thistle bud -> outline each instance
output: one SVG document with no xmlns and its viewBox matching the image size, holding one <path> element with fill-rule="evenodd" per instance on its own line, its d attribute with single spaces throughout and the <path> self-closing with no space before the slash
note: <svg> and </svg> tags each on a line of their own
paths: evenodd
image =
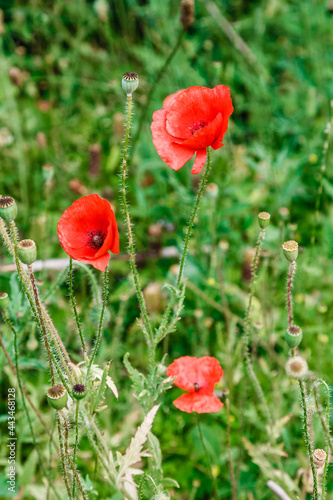
<svg viewBox="0 0 333 500">
<path fill-rule="evenodd" d="M 7 222 L 11 222 L 15 220 L 17 213 L 17 206 L 15 200 L 11 197 L 6 196 L 2 197 L 1 195 L 0 200 L 0 217 L 1 217 Z"/>
<path fill-rule="evenodd" d="M 302 331 L 300 327 L 296 325 L 293 325 L 287 330 L 286 335 L 286 339 L 287 343 L 291 348 L 295 348 L 296 347 L 301 343 L 303 336 Z"/>
<path fill-rule="evenodd" d="M 31 265 L 36 260 L 37 256 L 37 250 L 36 245 L 34 241 L 29 239 L 23 239 L 25 240 L 21 240 L 18 244 L 18 252 L 19 258 L 21 262 L 27 265 Z"/>
<path fill-rule="evenodd" d="M 6 310 L 9 304 L 9 298 L 7 293 L 0 293 L 0 309 L 5 310 Z"/>
<path fill-rule="evenodd" d="M 267 212 L 262 212 L 258 214 L 258 221 L 260 228 L 264 229 L 264 228 L 268 227 L 270 220 L 271 215 Z"/>
<path fill-rule="evenodd" d="M 180 22 L 182 25 L 184 29 L 186 29 L 193 24 L 194 20 L 194 9 L 195 5 L 194 4 L 194 0 L 182 0 L 181 3 Z"/>
<path fill-rule="evenodd" d="M 316 449 L 313 453 L 313 458 L 314 464 L 316 468 L 320 468 L 320 467 L 324 466 L 326 459 L 326 453 L 324 450 L 320 449 Z"/>
<path fill-rule="evenodd" d="M 80 400 L 84 398 L 86 398 L 85 397 L 87 393 L 85 385 L 81 384 L 77 384 L 73 386 L 72 391 L 72 395 L 74 399 Z"/>
<path fill-rule="evenodd" d="M 64 408 L 67 404 L 68 396 L 65 388 L 62 384 L 58 384 L 48 389 L 47 394 L 47 399 L 50 405 L 57 410 L 60 410 Z"/>
<path fill-rule="evenodd" d="M 139 82 L 139 78 L 137 73 L 132 72 L 128 72 L 123 75 L 122 80 L 122 86 L 123 90 L 128 94 L 126 95 L 130 95 L 138 88 Z"/>
<path fill-rule="evenodd" d="M 42 166 L 42 172 L 43 180 L 46 182 L 50 182 L 53 178 L 54 173 L 54 169 L 53 165 L 49 164 L 46 164 Z"/>
<path fill-rule="evenodd" d="M 307 374 L 308 370 L 308 366 L 306 360 L 300 356 L 296 355 L 289 359 L 286 364 L 286 371 L 289 376 L 296 379 L 300 379 L 302 378 Z"/>
<path fill-rule="evenodd" d="M 298 256 L 298 243 L 293 240 L 289 240 L 291 241 L 284 242 L 282 246 L 283 250 L 285 256 L 288 261 L 292 262 L 296 261 L 296 260 Z"/>
</svg>

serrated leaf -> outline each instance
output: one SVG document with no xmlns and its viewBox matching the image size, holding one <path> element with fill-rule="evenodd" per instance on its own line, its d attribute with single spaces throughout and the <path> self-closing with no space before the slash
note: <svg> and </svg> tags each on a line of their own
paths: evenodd
<svg viewBox="0 0 333 500">
<path fill-rule="evenodd" d="M 129 360 L 130 353 L 126 353 L 123 360 L 125 366 L 128 372 L 133 383 L 133 386 L 136 393 L 139 394 L 144 390 L 146 380 L 144 376 L 137 370 L 133 367 Z"/>
</svg>

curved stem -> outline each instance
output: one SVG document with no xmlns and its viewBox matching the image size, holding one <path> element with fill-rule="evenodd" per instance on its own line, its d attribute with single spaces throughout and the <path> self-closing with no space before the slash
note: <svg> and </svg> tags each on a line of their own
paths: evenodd
<svg viewBox="0 0 333 500">
<path fill-rule="evenodd" d="M 179 267 L 178 275 L 176 283 L 176 289 L 179 293 L 180 287 L 182 281 L 184 268 L 190 240 L 192 232 L 195 219 L 198 213 L 199 208 L 200 204 L 208 179 L 211 167 L 211 153 L 210 148 L 207 148 L 207 164 L 206 169 L 202 178 L 201 182 L 195 203 L 189 222 L 183 250 L 180 260 Z M 164 338 L 164 333 L 167 327 L 168 320 L 174 305 L 177 297 L 177 293 L 174 293 L 170 300 L 167 308 L 164 314 L 159 328 L 157 331 L 155 340 L 156 344 L 162 339 Z"/>
<path fill-rule="evenodd" d="M 128 234 L 128 246 L 130 257 L 130 264 L 135 286 L 136 292 L 140 307 L 141 315 L 145 331 L 147 332 L 146 336 L 149 352 L 149 362 L 151 367 L 153 367 L 155 363 L 155 345 L 150 321 L 141 287 L 139 276 L 136 265 L 135 258 L 135 249 L 128 204 L 127 200 L 126 191 L 127 162 L 131 122 L 132 108 L 132 94 L 127 94 L 127 112 L 126 127 L 124 145 L 124 152 L 122 164 L 122 182 L 121 191 L 123 210 L 125 215 Z"/>
<path fill-rule="evenodd" d="M 83 334 L 76 306 L 73 290 L 73 261 L 71 257 L 70 256 L 69 265 L 69 277 L 70 297 L 74 314 L 80 339 L 83 352 L 84 354 L 86 351 L 86 349 L 84 341 Z"/>
<path fill-rule="evenodd" d="M 108 272 L 108 268 L 106 268 L 104 274 L 104 280 L 103 299 L 103 303 L 101 311 L 97 336 L 92 354 L 90 360 L 88 367 L 87 374 L 87 379 L 88 379 L 91 367 L 95 358 L 100 345 L 101 340 L 103 323 L 105 310 L 108 296 L 109 288 Z"/>
<path fill-rule="evenodd" d="M 309 456 L 310 462 L 313 478 L 313 500 L 319 500 L 318 493 L 318 489 L 316 469 L 314 464 L 312 444 L 311 442 L 308 421 L 308 417 L 309 419 L 306 403 L 305 386 L 303 381 L 299 380 L 299 387 L 301 396 L 301 400 L 303 412 L 303 416 L 304 434 L 307 451 Z"/>
</svg>

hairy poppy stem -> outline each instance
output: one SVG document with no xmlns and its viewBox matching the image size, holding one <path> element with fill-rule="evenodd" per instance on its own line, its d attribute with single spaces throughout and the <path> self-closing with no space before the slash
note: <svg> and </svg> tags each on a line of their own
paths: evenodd
<svg viewBox="0 0 333 500">
<path fill-rule="evenodd" d="M 88 379 L 91 368 L 92 365 L 95 358 L 100 345 L 101 340 L 103 323 L 105 310 L 109 291 L 108 269 L 107 266 L 104 272 L 104 281 L 103 298 L 103 302 L 99 323 L 97 335 L 94 348 L 89 363 L 87 373 L 87 379 Z"/>
<path fill-rule="evenodd" d="M 319 500 L 318 491 L 318 486 L 316 468 L 314 463 L 313 452 L 313 448 L 310 436 L 309 422 L 309 418 L 306 400 L 305 383 L 301 380 L 298 381 L 300 391 L 301 399 L 301 403 L 303 411 L 303 416 L 304 436 L 311 467 L 313 478 L 313 500 Z"/>
<path fill-rule="evenodd" d="M 68 474 L 68 470 L 66 461 L 65 456 L 65 450 L 62 432 L 61 425 L 60 413 L 58 411 L 56 416 L 57 420 L 58 435 L 60 448 L 60 455 L 62 466 L 63 472 L 63 476 L 68 495 L 69 499 L 73 500 L 73 495 L 72 497 L 70 486 Z"/>
<path fill-rule="evenodd" d="M 212 485 L 212 489 L 213 497 L 217 500 L 219 500 L 218 493 L 218 488 L 217 481 L 212 472 L 212 465 L 211 458 L 208 452 L 204 439 L 201 427 L 199 415 L 196 413 L 197 426 L 198 426 L 199 435 L 202 445 L 207 462 L 208 465 L 209 475 L 211 479 Z"/>
<path fill-rule="evenodd" d="M 289 331 L 293 325 L 292 303 L 292 290 L 293 280 L 294 274 L 296 270 L 296 261 L 292 261 L 294 262 L 290 262 L 289 269 L 287 284 L 287 299 L 288 321 L 288 325 Z"/>
<path fill-rule="evenodd" d="M 230 473 L 232 488 L 232 500 L 237 500 L 237 490 L 236 486 L 234 470 L 231 453 L 230 440 L 230 410 L 229 397 L 225 397 L 225 401 L 227 412 L 227 439 L 228 457 L 229 461 Z"/>
<path fill-rule="evenodd" d="M 77 329 L 80 337 L 82 349 L 84 354 L 86 351 L 86 349 L 84 341 L 83 334 L 76 306 L 73 290 L 73 261 L 72 257 L 70 257 L 69 262 L 69 277 L 70 297 L 74 314 L 77 326 Z"/>
<path fill-rule="evenodd" d="M 122 180 L 121 193 L 124 213 L 126 220 L 128 235 L 128 246 L 130 257 L 130 264 L 135 286 L 136 292 L 140 307 L 142 319 L 144 324 L 144 329 L 147 333 L 146 336 L 149 352 L 149 361 L 151 369 L 155 364 L 155 344 L 151 325 L 146 306 L 135 261 L 135 249 L 128 204 L 127 200 L 126 191 L 127 163 L 132 111 L 132 94 L 127 94 L 127 114 L 124 147 L 124 151 L 122 163 Z"/>
<path fill-rule="evenodd" d="M 197 215 L 202 197 L 207 183 L 211 167 L 211 153 L 210 148 L 207 148 L 207 164 L 206 169 L 202 178 L 201 182 L 194 207 L 191 215 L 184 244 L 183 252 L 180 260 L 179 267 L 178 275 L 176 285 L 176 291 L 180 292 L 181 288 L 180 286 L 182 281 L 184 268 L 190 240 L 195 219 Z M 174 293 L 162 318 L 160 326 L 156 334 L 156 338 L 155 340 L 156 344 L 162 340 L 165 336 L 167 331 L 168 320 L 172 310 L 177 298 L 177 293 Z"/>
<path fill-rule="evenodd" d="M 74 424 L 75 434 L 75 440 L 73 452 L 73 462 L 75 466 L 76 464 L 76 459 L 79 442 L 79 407 L 80 401 L 78 400 L 76 401 L 75 418 Z M 74 497 L 75 495 L 75 489 L 76 485 L 75 476 L 73 478 L 73 482 L 72 493 Z"/>
</svg>

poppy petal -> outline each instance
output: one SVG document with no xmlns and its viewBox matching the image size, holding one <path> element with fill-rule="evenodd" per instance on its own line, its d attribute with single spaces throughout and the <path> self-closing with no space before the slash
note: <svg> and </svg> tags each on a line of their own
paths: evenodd
<svg viewBox="0 0 333 500">
<path fill-rule="evenodd" d="M 214 120 L 207 124 L 207 125 L 196 131 L 187 139 L 182 142 L 182 146 L 191 147 L 196 150 L 206 148 L 212 144 L 220 135 L 220 131 L 222 127 L 223 121 L 222 114 L 218 113 Z"/>
<path fill-rule="evenodd" d="M 182 411 L 189 413 L 193 412 L 202 413 L 206 413 L 217 412 L 223 407 L 223 403 L 213 394 L 209 395 L 202 395 L 199 393 L 193 392 L 195 393 L 188 393 L 184 394 L 174 401 L 173 403 L 176 407 Z"/>
<path fill-rule="evenodd" d="M 74 260 L 79 260 L 80 262 L 92 265 L 95 268 L 103 272 L 104 272 L 108 264 L 110 258 L 110 254 L 109 253 L 105 253 L 105 254 L 96 259 L 83 259 L 85 258 L 76 259 Z"/>
<path fill-rule="evenodd" d="M 193 156 L 195 152 L 194 150 L 180 145 L 173 142 L 173 138 L 168 134 L 165 128 L 166 113 L 166 109 L 162 109 L 154 112 L 151 126 L 153 142 L 159 155 L 165 163 L 175 170 L 178 170 L 183 167 L 186 162 Z"/>
<path fill-rule="evenodd" d="M 174 384 L 184 390 L 189 391 L 194 391 L 194 383 L 197 382 L 198 375 L 197 364 L 197 358 L 189 356 L 184 356 L 175 360 L 167 369 L 167 375 L 170 377 L 176 377 Z"/>
<path fill-rule="evenodd" d="M 196 174 L 200 173 L 205 164 L 207 156 L 207 151 L 208 150 L 205 149 L 197 151 L 196 157 L 191 172 L 192 174 Z"/>
</svg>

